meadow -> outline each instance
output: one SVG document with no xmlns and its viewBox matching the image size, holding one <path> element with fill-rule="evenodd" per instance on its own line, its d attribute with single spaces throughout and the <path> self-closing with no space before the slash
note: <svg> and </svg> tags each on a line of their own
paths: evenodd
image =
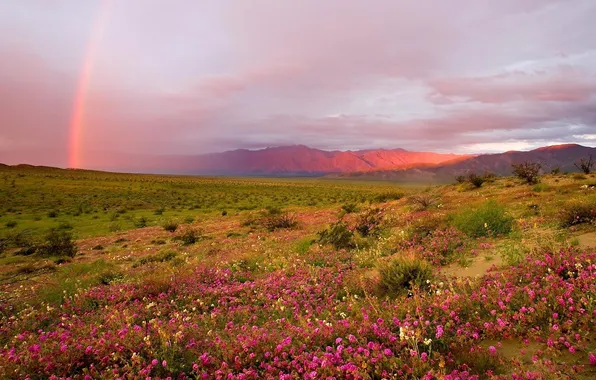
<svg viewBox="0 0 596 380">
<path fill-rule="evenodd" d="M 459 179 L 448 185 L 398 185 L 387 182 L 364 182 L 321 179 L 217 178 L 121 174 L 20 166 L 0 167 L 0 378 L 153 379 L 330 379 L 588 379 L 596 377 L 596 175 L 550 174 L 534 178 L 484 176 Z"/>
</svg>

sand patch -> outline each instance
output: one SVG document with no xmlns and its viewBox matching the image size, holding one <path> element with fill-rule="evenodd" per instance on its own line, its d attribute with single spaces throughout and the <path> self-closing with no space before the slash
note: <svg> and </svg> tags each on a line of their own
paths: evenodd
<svg viewBox="0 0 596 380">
<path fill-rule="evenodd" d="M 443 273 L 450 276 L 459 277 L 478 277 L 482 276 L 494 268 L 500 268 L 503 264 L 503 259 L 500 255 L 493 254 L 489 255 L 485 255 L 472 258 L 470 265 L 463 267 L 458 263 L 453 263 L 443 268 Z"/>
<path fill-rule="evenodd" d="M 590 232 L 592 233 L 588 233 L 578 236 L 577 238 L 579 242 L 579 246 L 585 248 L 591 247 L 590 248 L 596 247 L 596 232 Z"/>
</svg>

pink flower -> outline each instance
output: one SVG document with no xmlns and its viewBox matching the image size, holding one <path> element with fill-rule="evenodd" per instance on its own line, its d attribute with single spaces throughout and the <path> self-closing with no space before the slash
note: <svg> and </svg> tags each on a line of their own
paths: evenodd
<svg viewBox="0 0 596 380">
<path fill-rule="evenodd" d="M 427 353 L 425 352 L 424 351 L 421 355 L 421 359 L 422 361 L 426 361 L 428 357 Z"/>
<path fill-rule="evenodd" d="M 165 367 L 167 366 L 167 361 L 165 360 L 162 361 L 162 366 Z"/>
<path fill-rule="evenodd" d="M 489 351 L 491 355 L 495 355 L 497 351 L 495 347 L 491 345 L 491 346 L 488 347 L 488 351 Z"/>
<path fill-rule="evenodd" d="M 595 365 L 596 367 L 596 355 L 593 353 L 589 353 L 589 360 L 591 365 Z"/>
<path fill-rule="evenodd" d="M 436 328 L 436 337 L 437 339 L 441 338 L 444 332 L 443 327 L 442 325 L 438 325 Z"/>
<path fill-rule="evenodd" d="M 153 359 L 151 363 L 153 366 L 157 366 L 159 362 L 158 361 L 157 359 Z"/>
</svg>

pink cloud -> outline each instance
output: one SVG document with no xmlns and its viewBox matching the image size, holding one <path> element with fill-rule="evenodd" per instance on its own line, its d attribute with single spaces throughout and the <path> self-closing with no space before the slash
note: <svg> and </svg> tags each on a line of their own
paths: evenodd
<svg viewBox="0 0 596 380">
<path fill-rule="evenodd" d="M 453 97 L 462 98 L 468 101 L 476 101 L 486 103 L 503 103 L 515 101 L 577 102 L 588 100 L 591 96 L 596 94 L 596 76 L 592 73 L 570 68 L 559 67 L 549 71 L 542 71 L 529 73 L 516 71 L 498 75 L 484 77 L 435 79 L 428 82 L 434 91 L 430 94 L 429 99 L 437 103 L 449 103 Z"/>
</svg>

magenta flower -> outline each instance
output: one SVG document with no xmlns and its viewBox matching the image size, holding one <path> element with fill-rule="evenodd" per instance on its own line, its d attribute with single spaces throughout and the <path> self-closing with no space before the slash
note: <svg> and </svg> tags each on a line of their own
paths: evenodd
<svg viewBox="0 0 596 380">
<path fill-rule="evenodd" d="M 488 347 L 488 349 L 491 355 L 495 355 L 497 351 L 497 349 L 493 346 L 492 345 Z"/>
</svg>

